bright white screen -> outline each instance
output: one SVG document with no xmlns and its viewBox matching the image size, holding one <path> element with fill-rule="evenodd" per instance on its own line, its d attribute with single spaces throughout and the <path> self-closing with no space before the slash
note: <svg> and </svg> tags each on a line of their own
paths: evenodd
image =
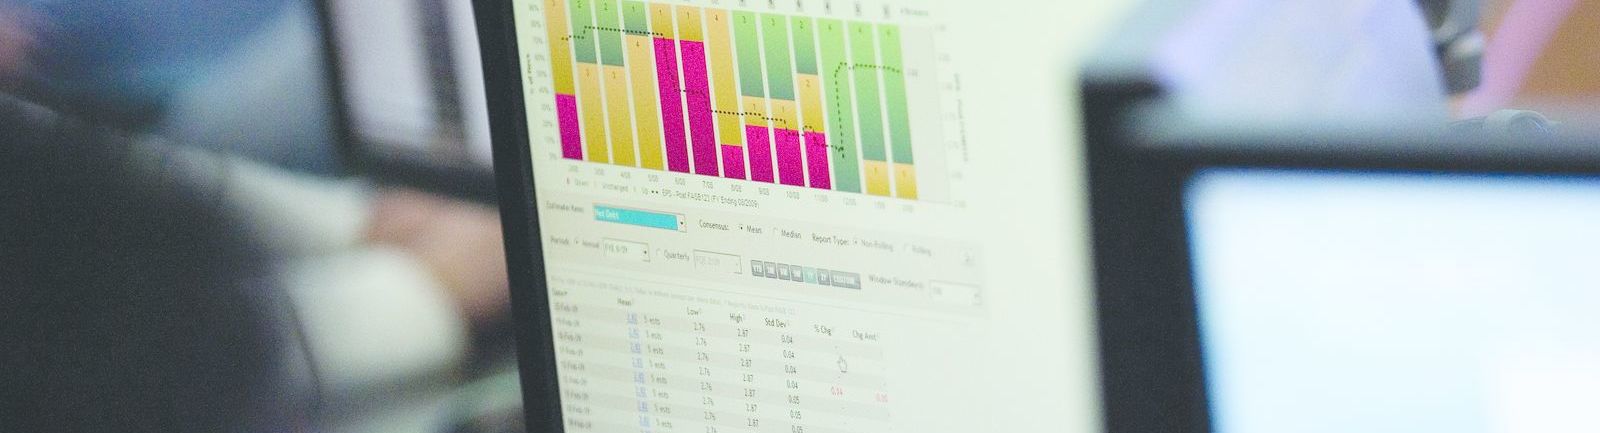
<svg viewBox="0 0 1600 433">
<path fill-rule="evenodd" d="M 1600 256 L 1600 179 L 1215 169 L 1198 174 L 1187 188 L 1187 204 L 1209 393 L 1216 431 L 1229 433 L 1284 432 L 1499 432 L 1600 431 L 1593 406 L 1600 398 Z"/>
</svg>

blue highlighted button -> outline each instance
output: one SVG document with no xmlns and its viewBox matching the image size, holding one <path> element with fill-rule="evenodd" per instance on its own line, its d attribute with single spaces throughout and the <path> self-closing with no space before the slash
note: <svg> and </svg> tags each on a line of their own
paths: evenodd
<svg viewBox="0 0 1600 433">
<path fill-rule="evenodd" d="M 682 215 L 669 213 L 595 205 L 595 217 L 597 221 L 607 222 L 676 231 L 685 231 L 685 223 Z"/>
</svg>

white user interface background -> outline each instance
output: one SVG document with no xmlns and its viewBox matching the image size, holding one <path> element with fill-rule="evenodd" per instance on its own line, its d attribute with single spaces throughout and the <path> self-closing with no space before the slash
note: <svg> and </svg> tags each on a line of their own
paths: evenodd
<svg viewBox="0 0 1600 433">
<path fill-rule="evenodd" d="M 622 355 L 610 362 L 596 349 L 627 337 L 611 307 L 587 308 L 611 303 L 663 316 L 668 326 L 690 313 L 773 310 L 802 324 L 835 323 L 881 332 L 885 340 L 876 369 L 888 384 L 888 416 L 857 425 L 832 420 L 832 409 L 804 405 L 805 417 L 829 428 L 809 431 L 961 432 L 973 431 L 1095 431 L 1099 424 L 1090 306 L 1087 230 L 1075 64 L 1132 2 L 1123 0 L 978 2 L 947 0 L 868 1 L 866 10 L 903 5 L 931 13 L 943 34 L 935 40 L 918 40 L 952 59 L 942 72 L 960 75 L 957 92 L 967 148 L 959 186 L 963 207 L 887 200 L 875 208 L 878 198 L 773 186 L 774 200 L 757 195 L 754 183 L 564 159 L 555 153 L 557 115 L 537 111 L 555 95 L 534 93 L 549 87 L 547 49 L 539 0 L 515 1 L 530 113 L 536 191 L 551 289 L 560 291 L 572 320 L 555 324 L 569 339 L 557 342 L 563 389 L 576 392 L 562 397 L 568 419 L 625 422 L 629 429 L 663 430 L 659 422 L 670 420 L 674 430 L 708 423 L 702 411 L 715 413 L 720 432 L 745 431 L 751 414 L 759 413 L 762 425 L 747 430 L 794 432 L 791 420 L 760 397 L 727 400 L 720 390 L 726 367 L 711 365 L 714 390 L 687 400 L 677 384 L 700 371 L 643 359 L 635 370 Z M 969 283 L 981 290 L 983 303 L 951 320 L 928 319 L 904 304 L 858 302 L 839 292 L 804 292 L 747 277 L 701 278 L 691 271 L 666 271 L 674 250 L 710 249 L 723 258 L 736 255 L 747 270 L 749 260 L 834 263 L 860 270 L 916 278 L 917 269 L 937 274 L 942 268 L 898 268 L 848 251 L 837 254 L 782 248 L 786 239 L 754 243 L 705 241 L 730 238 L 705 228 L 739 224 L 787 228 L 819 236 L 834 233 L 970 246 L 982 262 Z M 602 205 L 682 215 L 689 225 L 682 235 L 594 222 L 594 207 Z M 760 11 L 820 8 L 824 0 L 779 1 L 678 0 L 649 3 Z M 735 207 L 663 196 L 639 197 L 633 188 L 680 190 L 758 202 L 759 207 Z M 609 372 L 625 371 L 662 375 L 664 394 L 608 383 Z M 618 265 L 597 251 L 636 258 L 636 248 L 652 261 Z M 638 402 L 648 421 L 614 409 Z M 711 325 L 710 344 L 723 344 L 724 335 Z M 780 198 L 791 191 L 807 202 L 789 203 Z M 846 199 L 860 198 L 860 209 L 839 206 Z M 853 2 L 831 1 L 842 12 Z M 661 338 L 682 339 L 675 328 Z M 642 341 L 657 335 L 641 327 Z"/>
</svg>

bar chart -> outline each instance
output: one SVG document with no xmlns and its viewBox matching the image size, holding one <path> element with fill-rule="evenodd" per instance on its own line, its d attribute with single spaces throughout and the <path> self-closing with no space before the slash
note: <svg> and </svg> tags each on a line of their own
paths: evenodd
<svg viewBox="0 0 1600 433">
<path fill-rule="evenodd" d="M 916 78 L 905 63 L 924 59 L 908 56 L 903 26 L 893 21 L 838 18 L 834 16 L 746 10 L 635 0 L 543 0 L 543 15 L 560 158 L 564 159 L 788 186 L 918 200 L 921 180 L 914 152 L 939 145 L 913 129 L 941 129 L 937 117 L 914 116 L 915 106 L 937 98 L 938 84 L 907 86 Z"/>
</svg>

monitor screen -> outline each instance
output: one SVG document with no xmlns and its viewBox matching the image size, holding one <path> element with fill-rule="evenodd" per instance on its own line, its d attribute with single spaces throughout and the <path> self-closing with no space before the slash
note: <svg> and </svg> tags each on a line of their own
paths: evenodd
<svg viewBox="0 0 1600 433">
<path fill-rule="evenodd" d="M 1591 407 L 1600 397 L 1600 268 L 1594 263 L 1600 234 L 1600 178 L 1219 168 L 1202 170 L 1187 183 L 1185 196 L 1207 387 L 1215 432 L 1515 432 L 1600 430 Z"/>
<path fill-rule="evenodd" d="M 336 85 L 343 96 L 346 125 L 357 145 L 370 156 L 424 161 L 431 165 L 455 167 L 492 167 L 492 160 L 479 49 L 470 0 L 322 0 L 328 2 L 326 21 L 333 51 L 342 76 Z"/>
<path fill-rule="evenodd" d="M 1069 300 L 1085 293 L 1066 272 L 1083 264 L 1068 260 L 1061 201 L 1027 199 L 1065 191 L 1066 134 L 1055 134 L 1068 80 L 1058 57 L 1025 55 L 1034 45 L 996 36 L 996 30 L 1028 21 L 948 20 L 955 14 L 1014 14 L 963 2 L 793 0 L 516 0 L 513 4 L 544 273 L 550 320 L 562 422 L 568 432 L 958 432 L 1093 426 L 1086 313 Z M 994 191 L 978 197 L 971 155 L 987 155 Z M 1003 58 L 1013 66 L 1004 79 L 987 76 Z M 1033 107 L 1000 117 L 1000 104 Z M 972 95 L 982 97 L 988 109 L 973 108 Z"/>
</svg>

